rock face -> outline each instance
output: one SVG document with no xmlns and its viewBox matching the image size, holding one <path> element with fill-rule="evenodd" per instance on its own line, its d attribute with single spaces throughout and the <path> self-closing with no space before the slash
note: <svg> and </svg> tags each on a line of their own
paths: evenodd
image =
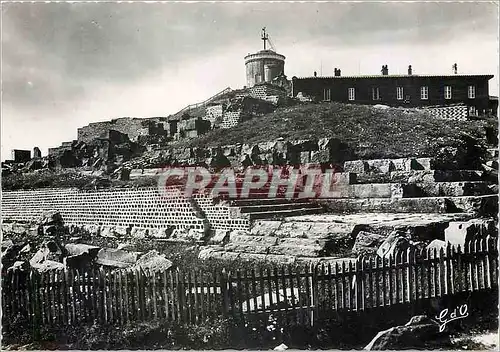
<svg viewBox="0 0 500 352">
<path fill-rule="evenodd" d="M 409 322 L 402 326 L 396 326 L 384 331 L 379 332 L 364 349 L 367 350 L 392 350 L 415 349 L 424 349 L 445 348 L 450 346 L 450 340 L 449 336 L 443 333 L 439 332 L 439 324 L 426 316 L 416 316 L 411 318 Z"/>
</svg>

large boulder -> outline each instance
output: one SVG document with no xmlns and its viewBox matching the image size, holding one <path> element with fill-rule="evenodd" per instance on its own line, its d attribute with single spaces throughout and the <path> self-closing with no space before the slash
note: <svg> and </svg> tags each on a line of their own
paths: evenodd
<svg viewBox="0 0 500 352">
<path fill-rule="evenodd" d="M 64 268 L 64 264 L 55 261 L 49 260 L 45 260 L 39 263 L 35 263 L 32 267 L 33 268 L 40 272 L 43 272 L 57 270 L 63 270 Z"/>
<path fill-rule="evenodd" d="M 384 242 L 385 236 L 378 234 L 364 231 L 360 231 L 356 236 L 352 251 L 357 254 L 375 253 L 382 243 Z"/>
<path fill-rule="evenodd" d="M 383 258 L 387 258 L 392 255 L 393 256 L 398 253 L 407 249 L 411 246 L 411 241 L 408 235 L 399 231 L 393 231 L 384 241 L 380 246 L 377 251 L 377 255 Z"/>
<path fill-rule="evenodd" d="M 379 332 L 364 349 L 367 350 L 392 350 L 415 349 L 427 349 L 446 348 L 451 346 L 449 336 L 445 333 L 439 331 L 439 324 L 426 316 L 416 316 L 411 318 L 409 322 L 404 325 L 393 327 L 387 330 Z"/>
<path fill-rule="evenodd" d="M 37 224 L 37 225 L 44 226 L 54 225 L 56 226 L 60 226 L 64 225 L 62 217 L 59 211 L 55 210 L 51 210 L 46 212 L 38 219 Z"/>
<path fill-rule="evenodd" d="M 37 252 L 33 255 L 29 262 L 32 267 L 35 267 L 36 265 L 46 261 L 62 262 L 63 257 L 66 252 L 66 250 L 61 247 L 56 241 L 44 241 L 41 245 Z"/>
<path fill-rule="evenodd" d="M 89 254 L 90 256 L 95 258 L 100 250 L 100 247 L 79 243 L 81 244 L 66 244 L 65 247 L 68 253 L 68 255 L 74 255 Z"/>
<path fill-rule="evenodd" d="M 168 260 L 163 254 L 159 254 L 157 250 L 151 250 L 145 254 L 140 257 L 137 261 L 132 267 L 133 269 L 142 268 L 140 269 L 153 272 L 162 271 L 168 270 L 173 265 L 172 261 Z"/>
</svg>

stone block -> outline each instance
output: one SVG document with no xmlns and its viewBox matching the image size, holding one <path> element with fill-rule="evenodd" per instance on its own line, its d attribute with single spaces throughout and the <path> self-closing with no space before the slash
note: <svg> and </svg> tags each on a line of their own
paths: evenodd
<svg viewBox="0 0 500 352">
<path fill-rule="evenodd" d="M 150 229 L 149 233 L 151 237 L 163 239 L 169 238 L 172 232 L 173 232 L 173 228 L 160 228 L 158 229 Z"/>
<path fill-rule="evenodd" d="M 332 239 L 347 236 L 351 236 L 350 235 L 354 228 L 354 224 L 340 223 L 327 223 L 315 222 L 317 223 L 312 223 L 310 229 L 306 233 L 306 237 L 312 239 Z"/>
<path fill-rule="evenodd" d="M 84 244 L 67 244 L 64 246 L 69 255 L 78 255 L 86 253 L 90 255 L 93 259 L 94 258 L 96 257 L 101 248 L 97 246 L 95 246 Z"/>
<path fill-rule="evenodd" d="M 64 258 L 63 259 L 63 263 L 64 267 L 69 268 L 81 268 L 89 266 L 92 262 L 95 257 L 92 257 L 87 251 L 86 253 L 82 253 L 68 256 Z"/>
<path fill-rule="evenodd" d="M 334 173 L 334 183 L 337 185 L 351 185 L 355 184 L 357 180 L 357 177 L 356 173 L 348 172 L 336 172 L 338 173 Z"/>
<path fill-rule="evenodd" d="M 95 225 L 91 224 L 89 225 L 83 225 L 83 230 L 87 232 L 93 237 L 98 236 L 101 229 L 99 225 Z"/>
<path fill-rule="evenodd" d="M 272 246 L 276 244 L 278 240 L 278 238 L 277 237 L 265 236 L 255 236 L 240 234 L 233 235 L 233 233 L 231 233 L 230 238 L 230 243 L 251 244 L 256 244 L 261 245 Z"/>
<path fill-rule="evenodd" d="M 146 229 L 138 227 L 133 227 L 131 231 L 130 232 L 130 236 L 134 237 L 132 238 L 143 239 L 149 236 L 149 229 Z"/>
<path fill-rule="evenodd" d="M 492 235 L 493 236 L 497 235 L 497 231 L 494 220 L 490 219 L 474 219 L 467 221 L 450 221 L 448 227 L 444 230 L 445 240 L 453 245 L 459 245 L 463 248 L 466 241 L 472 240 L 479 237 L 483 238 L 488 235 Z"/>
<path fill-rule="evenodd" d="M 365 173 L 369 172 L 369 165 L 366 161 L 362 160 L 353 160 L 351 161 L 345 161 L 344 164 L 344 170 L 345 172 L 358 173 Z"/>
<path fill-rule="evenodd" d="M 391 183 L 391 198 L 403 198 L 403 185 L 399 183 Z"/>
<path fill-rule="evenodd" d="M 273 235 L 275 232 L 280 226 L 282 222 L 281 221 L 265 220 L 261 220 L 254 222 L 254 223 L 250 231 L 252 235 L 269 236 Z"/>
<path fill-rule="evenodd" d="M 278 255 L 282 255 L 298 257 L 318 257 L 324 255 L 324 249 L 319 246 L 301 246 L 297 245 L 293 246 L 283 245 L 278 245 L 269 248 L 269 254 Z"/>
<path fill-rule="evenodd" d="M 408 158 L 401 158 L 397 159 L 391 159 L 394 169 L 393 171 L 403 171 L 403 172 L 412 170 L 411 169 L 411 163 L 412 159 Z"/>
<path fill-rule="evenodd" d="M 391 159 L 376 159 L 372 160 L 367 160 L 366 162 L 368 163 L 369 167 L 369 172 L 387 174 L 393 171 L 395 171 L 395 167 L 393 164 Z"/>
<path fill-rule="evenodd" d="M 64 264 L 62 263 L 50 260 L 46 260 L 38 263 L 34 263 L 31 267 L 36 270 L 40 272 L 43 272 L 57 270 L 63 270 L 64 268 Z"/>
<path fill-rule="evenodd" d="M 98 260 L 104 260 L 120 262 L 132 264 L 137 261 L 142 252 L 137 252 L 127 251 L 120 249 L 104 248 L 99 251 L 97 256 Z"/>
<path fill-rule="evenodd" d="M 392 185 L 388 183 L 383 184 L 364 184 L 352 185 L 352 198 L 392 198 Z"/>
<path fill-rule="evenodd" d="M 412 159 L 411 160 L 411 170 L 432 170 L 433 168 L 433 160 L 430 158 L 414 158 Z"/>
<path fill-rule="evenodd" d="M 287 255 L 279 255 L 269 254 L 265 256 L 265 262 L 269 263 L 273 263 L 275 265 L 290 265 L 295 263 L 296 262 L 296 258 L 295 256 Z"/>
<path fill-rule="evenodd" d="M 435 250 L 438 254 L 442 248 L 444 252 L 446 250 L 447 242 L 442 240 L 436 239 L 432 241 L 426 246 L 426 249 Z"/>
<path fill-rule="evenodd" d="M 158 272 L 158 271 L 162 272 L 172 267 L 173 263 L 169 260 L 163 254 L 159 254 L 157 250 L 151 250 L 140 257 L 137 261 L 131 268 L 134 269 L 140 268 L 140 269 L 149 271 L 150 272 Z"/>
<path fill-rule="evenodd" d="M 281 225 L 279 229 L 274 232 L 274 236 L 279 237 L 283 237 L 287 238 L 296 237 L 307 238 L 308 231 L 309 231 L 313 223 L 303 222 L 286 222 Z"/>
<path fill-rule="evenodd" d="M 224 250 L 230 252 L 249 253 L 253 253 L 266 254 L 269 252 L 270 246 L 264 244 L 260 245 L 261 244 L 247 243 L 229 243 L 224 246 Z"/>
<path fill-rule="evenodd" d="M 211 244 L 224 244 L 228 242 L 230 238 L 230 230 L 216 229 L 213 236 L 209 239 L 208 243 Z"/>
</svg>

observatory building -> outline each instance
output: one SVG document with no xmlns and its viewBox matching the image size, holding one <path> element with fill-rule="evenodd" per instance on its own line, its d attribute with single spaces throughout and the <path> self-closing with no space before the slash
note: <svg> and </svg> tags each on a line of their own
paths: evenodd
<svg viewBox="0 0 500 352">
<path fill-rule="evenodd" d="M 248 54 L 245 58 L 246 73 L 247 83 L 247 87 L 252 87 L 257 84 L 265 82 L 270 83 L 275 78 L 284 75 L 284 70 L 285 56 L 282 55 L 275 52 L 271 42 L 269 36 L 266 31 L 263 27 L 261 40 L 262 39 L 264 43 L 264 49 L 254 54 Z M 266 48 L 266 42 L 269 42 L 271 49 Z"/>
</svg>

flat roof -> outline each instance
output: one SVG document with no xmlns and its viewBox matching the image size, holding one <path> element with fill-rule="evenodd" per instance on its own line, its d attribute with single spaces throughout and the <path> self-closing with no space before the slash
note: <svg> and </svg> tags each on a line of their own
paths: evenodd
<svg viewBox="0 0 500 352">
<path fill-rule="evenodd" d="M 488 74 L 461 74 L 439 75 L 418 75 L 414 74 L 410 75 L 406 74 L 407 75 L 384 75 L 378 74 L 380 75 L 361 75 L 339 76 L 318 76 L 298 77 L 294 76 L 292 79 L 349 79 L 362 78 L 360 79 L 367 78 L 405 78 L 409 77 L 426 78 L 444 78 L 465 77 L 477 77 L 486 78 L 490 79 L 494 77 L 494 75 Z"/>
</svg>

